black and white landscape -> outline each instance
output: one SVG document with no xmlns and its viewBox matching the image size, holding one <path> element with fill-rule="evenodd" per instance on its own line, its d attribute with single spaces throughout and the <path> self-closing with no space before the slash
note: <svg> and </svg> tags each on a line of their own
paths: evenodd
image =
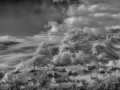
<svg viewBox="0 0 120 90">
<path fill-rule="evenodd" d="M 120 0 L 0 0 L 0 90 L 120 90 Z"/>
</svg>

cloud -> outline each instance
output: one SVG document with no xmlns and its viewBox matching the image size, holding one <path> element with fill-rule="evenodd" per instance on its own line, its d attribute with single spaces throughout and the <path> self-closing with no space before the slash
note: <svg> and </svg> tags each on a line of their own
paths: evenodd
<svg viewBox="0 0 120 90">
<path fill-rule="evenodd" d="M 106 11 L 111 9 L 113 7 L 111 7 L 107 4 L 95 4 L 91 5 L 87 4 L 81 4 L 83 5 L 76 6 L 74 5 L 69 7 L 69 11 L 68 9 L 67 14 L 70 16 L 80 16 L 80 15 L 92 13 L 97 12 Z"/>
<path fill-rule="evenodd" d="M 51 35 L 63 35 L 64 32 L 70 29 L 75 28 L 85 28 L 83 27 L 93 28 L 91 29 L 95 32 L 96 30 L 97 32 L 100 31 L 104 31 L 106 28 L 107 27 L 111 26 L 115 24 L 120 24 L 120 18 L 119 20 L 120 14 L 120 8 L 119 10 L 120 6 L 115 2 L 114 4 L 114 1 L 110 1 L 108 4 L 106 0 L 104 4 L 104 1 L 98 1 L 92 0 L 90 1 L 86 0 L 84 4 L 76 5 L 70 5 L 66 13 L 68 16 L 68 18 L 64 17 L 63 23 L 59 23 L 54 21 L 54 19 L 52 19 L 53 21 L 54 22 L 49 22 L 48 25 L 49 29 L 48 33 Z M 61 17 L 63 18 L 61 13 L 58 12 L 54 7 L 50 7 L 48 10 L 48 13 L 46 15 L 47 20 L 52 20 L 48 18 L 54 18 L 57 17 L 55 18 Z M 43 19 L 39 19 L 39 16 L 35 17 L 31 17 L 33 21 L 33 22 L 37 22 L 38 20 L 38 25 L 40 24 L 39 22 L 43 21 Z M 36 35 L 31 38 L 38 39 L 42 37 L 40 35 Z M 45 11 L 47 10 L 46 8 Z M 45 7 L 47 7 L 46 5 Z M 45 17 L 44 15 L 43 17 Z"/>
<path fill-rule="evenodd" d="M 106 27 L 106 30 L 115 29 L 120 29 L 120 25 L 112 25 L 114 26 Z"/>
<path fill-rule="evenodd" d="M 99 33 L 103 32 L 103 29 L 99 28 L 92 28 L 84 27 L 84 29 L 83 27 L 84 31 L 90 33 L 90 32 L 95 35 L 99 34 Z"/>
<path fill-rule="evenodd" d="M 92 12 L 94 12 L 105 11 L 108 10 L 110 8 L 109 5 L 105 4 L 107 5 L 101 4 L 95 4 L 93 5 L 89 5 L 88 10 Z"/>
<path fill-rule="evenodd" d="M 108 12 L 104 13 L 105 12 L 101 13 L 93 13 L 92 16 L 96 18 L 108 18 L 108 17 L 112 19 L 112 18 L 115 19 L 120 19 L 120 13 L 114 13 L 116 14 L 112 13 L 106 13 Z"/>
<path fill-rule="evenodd" d="M 96 28 L 93 30 L 100 30 L 104 31 L 107 26 L 109 27 L 110 26 L 117 24 L 119 25 L 120 23 L 120 5 L 116 4 L 120 2 L 118 0 L 114 1 L 109 0 L 111 1 L 107 3 L 107 2 L 106 0 L 104 4 L 103 2 L 105 1 L 97 1 L 91 0 L 93 1 L 89 1 L 85 0 L 89 3 L 87 3 L 77 6 L 73 5 L 69 7 L 69 11 L 68 9 L 67 13 L 69 17 L 70 18 L 65 19 L 64 22 L 68 28 L 82 28 L 86 27 L 91 28 Z"/>
<path fill-rule="evenodd" d="M 48 31 L 53 32 L 57 32 L 59 28 L 59 26 L 57 22 L 50 21 L 47 26 L 46 24 L 45 27 L 45 28 L 50 27 L 50 30 Z"/>
<path fill-rule="evenodd" d="M 108 13 L 95 13 L 94 12 L 93 17 L 97 18 L 102 17 L 112 17 L 112 15 Z"/>
<path fill-rule="evenodd" d="M 113 14 L 112 17 L 118 19 L 120 19 L 120 13 L 116 13 L 118 14 Z"/>
<path fill-rule="evenodd" d="M 89 18 L 79 17 L 72 17 L 65 19 L 64 23 L 65 22 L 67 24 L 71 25 L 75 23 L 81 23 L 79 22 L 86 23 L 90 21 L 90 19 Z"/>
<path fill-rule="evenodd" d="M 29 40 L 29 42 L 32 42 L 32 43 L 37 41 L 39 43 L 39 42 L 53 42 L 54 40 L 55 42 L 60 42 L 64 38 L 64 36 L 58 34 L 59 32 L 56 32 L 57 34 L 54 34 L 52 33 L 52 35 L 51 34 L 38 34 L 38 35 L 34 35 L 35 36 L 27 37 L 27 40 Z M 63 33 L 62 33 L 63 34 Z M 58 35 L 57 35 L 58 34 Z"/>
<path fill-rule="evenodd" d="M 67 12 L 68 16 L 76 16 L 85 15 L 86 13 L 90 13 L 92 11 L 92 7 L 90 10 L 89 7 L 91 6 L 83 4 L 82 5 L 76 6 L 74 5 L 69 7 L 68 11 Z"/>
<path fill-rule="evenodd" d="M 26 40 L 24 39 L 22 39 L 10 36 L 6 35 L 7 36 L 0 36 L 0 41 L 7 42 L 5 41 L 9 41 L 20 42 L 26 42 Z"/>
<path fill-rule="evenodd" d="M 102 21 L 98 21 L 90 17 L 70 17 L 66 19 L 65 18 L 64 22 L 68 28 L 68 29 L 77 28 L 85 28 L 83 27 L 97 28 L 101 27 L 105 24 L 103 24 Z"/>
<path fill-rule="evenodd" d="M 37 34 L 39 35 L 35 35 L 31 37 L 27 37 L 32 40 L 32 39 L 35 40 L 42 40 L 46 41 L 48 38 L 47 39 L 48 36 L 44 34 L 43 35 L 41 34 Z"/>
</svg>

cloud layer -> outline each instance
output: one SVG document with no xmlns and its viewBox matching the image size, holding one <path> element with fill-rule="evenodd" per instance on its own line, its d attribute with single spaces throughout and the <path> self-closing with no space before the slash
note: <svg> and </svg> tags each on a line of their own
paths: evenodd
<svg viewBox="0 0 120 90">
<path fill-rule="evenodd" d="M 116 24 L 120 24 L 120 6 L 117 6 L 113 4 L 107 4 L 104 3 L 100 4 L 90 4 L 92 5 L 84 4 L 77 7 L 75 6 L 70 6 L 70 9 L 68 10 L 68 14 L 70 17 L 68 21 L 68 23 L 70 19 L 70 23 L 72 19 L 73 26 L 77 24 L 80 24 L 77 26 L 85 26 L 83 25 L 87 26 L 87 24 L 89 28 L 89 26 L 92 27 L 97 27 L 101 28 L 99 27 L 105 28 L 103 27 L 110 26 Z M 74 17 L 74 21 L 73 19 Z"/>
<path fill-rule="evenodd" d="M 85 0 L 85 3 L 81 5 L 73 5 L 69 6 L 69 8 L 67 12 L 66 12 L 69 17 L 65 19 L 63 24 L 61 24 L 67 27 L 63 27 L 69 29 L 67 30 L 74 28 L 83 28 L 87 27 L 90 28 L 99 33 L 100 32 L 102 32 L 106 30 L 106 27 L 110 27 L 116 25 L 120 25 L 120 9 L 119 9 L 120 7 L 119 2 L 120 4 L 120 0 L 113 0 L 115 1 L 111 0 Z M 55 31 L 55 26 L 58 27 L 56 26 L 58 25 L 53 25 L 52 29 L 53 31 L 53 27 Z M 63 28 L 59 27 L 60 30 L 63 30 Z M 57 30 L 59 29 L 56 29 L 56 31 Z"/>
<path fill-rule="evenodd" d="M 54 5 L 49 5 L 49 3 L 46 3 L 47 0 L 43 0 L 44 2 L 41 4 L 40 5 L 37 3 L 25 5 L 25 6 L 23 4 L 16 5 L 13 6 L 9 4 L 10 5 L 5 6 L 4 11 L 0 16 L 0 35 L 6 34 L 7 35 L 13 35 L 17 36 L 19 35 L 22 37 L 37 34 L 34 38 L 39 37 L 39 33 L 40 31 L 49 30 L 49 28 L 44 29 L 44 25 L 45 25 L 50 21 L 57 21 L 55 22 L 50 22 L 48 26 L 51 27 L 49 33 L 49 34 L 56 35 L 63 35 L 63 31 L 64 32 L 67 30 L 74 28 L 91 28 L 95 33 L 97 32 L 101 32 L 106 30 L 106 28 L 116 25 L 120 26 L 120 4 L 119 6 L 120 0 L 80 0 L 84 2 L 85 3 L 78 5 L 70 5 L 68 8 L 68 9 L 64 14 L 59 11 L 61 8 L 62 10 L 62 6 L 56 7 L 52 6 Z M 25 7 L 21 7 L 21 5 L 22 5 Z M 0 9 L 1 12 L 3 10 L 1 9 Z M 17 11 L 18 13 L 15 12 Z M 63 19 L 63 24 L 62 22 Z M 66 16 L 65 14 L 66 12 Z"/>
<path fill-rule="evenodd" d="M 4 36 L 0 36 L 0 41 L 3 42 L 7 42 L 11 41 L 16 42 L 21 42 L 19 43 L 24 42 L 28 42 L 24 39 L 22 39 L 10 36 L 6 35 Z"/>
</svg>

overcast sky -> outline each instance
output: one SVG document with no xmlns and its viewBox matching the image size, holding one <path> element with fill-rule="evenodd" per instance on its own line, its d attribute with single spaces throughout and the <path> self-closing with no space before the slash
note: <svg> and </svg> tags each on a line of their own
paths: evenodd
<svg viewBox="0 0 120 90">
<path fill-rule="evenodd" d="M 43 28 L 45 27 L 43 26 L 49 23 L 47 22 L 52 20 L 55 21 L 60 21 L 63 16 L 64 15 L 60 15 L 59 11 L 56 10 L 53 6 L 49 6 L 48 2 L 44 2 L 49 0 L 20 0 L 18 1 L 20 2 L 16 2 L 19 0 L 3 0 L 2 1 L 0 0 L 0 35 L 4 36 L 5 35 L 9 35 L 17 37 L 23 37 L 39 34 L 41 30 L 42 31 L 46 29 Z M 44 1 L 42 4 L 41 1 Z"/>
<path fill-rule="evenodd" d="M 17 37 L 25 37 L 34 35 L 39 34 L 39 32 L 44 30 L 44 24 L 45 26 L 48 22 L 49 21 L 53 20 L 54 21 L 59 21 L 63 19 L 64 17 L 64 15 L 63 15 L 53 7 L 51 6 L 48 7 L 48 6 L 47 2 L 40 5 L 39 6 L 37 2 L 32 3 L 27 0 L 25 0 L 29 2 L 25 3 L 27 2 L 22 2 L 22 0 L 19 0 L 19 2 L 15 2 L 15 0 L 4 0 L 0 1 L 0 35 L 4 36 L 5 35 L 9 35 Z M 86 3 L 77 7 L 75 7 L 71 6 L 67 12 L 66 14 L 71 18 L 64 19 L 64 22 L 71 26 L 76 27 L 82 27 L 86 26 L 94 28 L 102 28 L 102 29 L 108 26 L 115 25 L 117 24 L 120 25 L 120 0 L 84 0 Z M 32 0 L 34 1 L 36 0 Z M 13 2 L 10 2 L 11 1 Z"/>
</svg>

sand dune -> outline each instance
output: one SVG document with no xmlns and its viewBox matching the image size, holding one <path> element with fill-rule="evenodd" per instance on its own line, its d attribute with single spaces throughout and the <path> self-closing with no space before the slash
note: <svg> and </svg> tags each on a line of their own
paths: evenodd
<svg viewBox="0 0 120 90">
<path fill-rule="evenodd" d="M 7 47 L 7 48 L 0 51 L 0 71 L 8 69 L 8 70 L 12 70 L 15 69 L 16 66 L 22 62 L 26 61 L 32 58 L 34 53 L 35 53 L 36 48 L 40 45 L 41 41 L 42 40 L 38 40 L 34 41 L 31 41 L 17 44 L 13 45 L 9 45 L 9 47 Z M 57 42 L 59 41 L 56 42 L 58 43 L 52 42 L 46 42 L 49 43 L 49 46 L 58 46 L 61 44 Z"/>
</svg>

